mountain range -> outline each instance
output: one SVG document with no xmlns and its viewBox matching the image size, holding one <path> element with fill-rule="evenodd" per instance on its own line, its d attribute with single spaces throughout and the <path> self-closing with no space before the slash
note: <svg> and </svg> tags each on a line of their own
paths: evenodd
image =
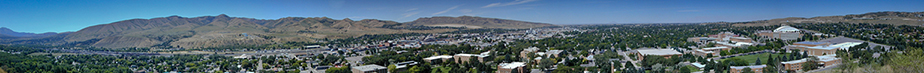
<svg viewBox="0 0 924 73">
<path fill-rule="evenodd" d="M 781 18 L 777 19 L 763 20 L 744 22 L 736 23 L 731 24 L 734 26 L 757 26 L 778 25 L 782 24 L 805 23 L 865 23 L 884 24 L 901 25 L 920 26 L 924 26 L 924 12 L 898 12 L 887 11 L 883 12 L 873 12 L 862 14 L 854 14 L 839 16 L 823 16 L 807 18 L 797 17 Z"/>
<path fill-rule="evenodd" d="M 331 38 L 335 39 L 352 37 L 364 35 L 375 34 L 416 33 L 435 33 L 455 31 L 462 29 L 481 29 L 485 28 L 500 29 L 514 29 L 556 26 L 551 24 L 491 18 L 475 17 L 471 16 L 451 17 L 443 17 L 421 18 L 414 21 L 402 23 L 393 21 L 370 19 L 364 19 L 356 21 L 348 18 L 338 20 L 325 17 L 289 17 L 277 19 L 260 19 L 237 17 L 232 17 L 223 14 L 216 16 L 207 16 L 187 18 L 187 17 L 174 16 L 146 19 L 133 19 L 98 25 L 87 27 L 75 32 L 58 34 L 57 33 L 37 34 L 28 35 L 20 33 L 7 33 L 4 31 L 0 38 L 5 41 L 0 43 L 4 44 L 29 44 L 89 46 L 111 48 L 146 47 L 164 47 L 162 46 L 189 48 L 199 48 L 216 47 L 234 45 L 254 45 L 293 42 L 310 42 L 318 39 Z M 43 36 L 47 38 L 20 38 L 26 36 Z M 453 28 L 431 28 L 433 27 L 455 27 Z"/>
<path fill-rule="evenodd" d="M 414 21 L 401 23 L 393 21 L 372 19 L 353 20 L 348 18 L 338 20 L 325 17 L 290 17 L 275 19 L 260 19 L 237 17 L 232 17 L 222 14 L 217 16 L 187 17 L 173 16 L 148 19 L 132 19 L 87 27 L 75 32 L 51 33 L 43 33 L 39 34 L 31 33 L 16 32 L 4 27 L 0 28 L 0 44 L 29 44 L 52 45 L 83 46 L 89 46 L 111 48 L 144 47 L 170 47 L 197 48 L 216 47 L 234 45 L 254 45 L 293 42 L 311 42 L 320 39 L 334 39 L 354 37 L 363 35 L 380 34 L 413 33 L 435 33 L 455 31 L 462 29 L 517 29 L 558 26 L 552 24 L 470 16 L 450 17 L 441 16 L 420 18 Z M 920 26 L 924 25 L 924 12 L 871 12 L 871 13 L 836 16 L 824 16 L 808 18 L 795 17 L 742 22 L 728 22 L 706 23 L 701 24 L 731 24 L 735 26 L 761 26 L 800 23 L 867 23 Z"/>
<path fill-rule="evenodd" d="M 34 33 L 21 32 L 17 32 L 5 27 L 0 27 L 0 38 L 4 38 L 5 37 L 9 38 L 26 37 L 42 37 L 54 35 L 59 33 L 52 32 L 42 33 L 38 34 Z"/>
</svg>

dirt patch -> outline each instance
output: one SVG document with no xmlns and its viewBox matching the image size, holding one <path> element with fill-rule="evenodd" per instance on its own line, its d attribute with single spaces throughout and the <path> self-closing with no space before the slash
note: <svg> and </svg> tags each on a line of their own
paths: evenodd
<svg viewBox="0 0 924 73">
<path fill-rule="evenodd" d="M 9 73 L 7 72 L 2 68 L 0 68 L 0 73 Z"/>
</svg>

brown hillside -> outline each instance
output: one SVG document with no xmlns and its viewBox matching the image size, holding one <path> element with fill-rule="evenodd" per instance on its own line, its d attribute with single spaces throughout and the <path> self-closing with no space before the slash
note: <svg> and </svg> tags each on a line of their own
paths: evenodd
<svg viewBox="0 0 924 73">
<path fill-rule="evenodd" d="M 328 38 L 344 38 L 370 34 L 420 33 L 433 33 L 455 31 L 459 29 L 442 28 L 422 30 L 411 30 L 400 28 L 393 28 L 391 27 L 408 26 L 398 22 L 372 19 L 366 19 L 355 21 L 347 18 L 341 20 L 337 20 L 325 17 L 315 17 L 311 18 L 295 17 L 290 17 L 271 20 L 247 18 L 231 17 L 223 14 L 216 16 L 208 16 L 189 18 L 176 16 L 148 19 L 134 19 L 99 25 L 88 27 L 68 35 L 62 35 L 63 43 L 70 43 L 81 42 L 91 46 L 111 48 L 142 47 L 155 47 L 159 45 L 174 47 L 195 48 L 218 47 L 232 45 L 256 45 L 263 44 L 282 43 L 296 41 L 313 41 L 317 39 Z M 528 28 L 550 26 L 554 26 L 550 24 L 517 21 L 500 19 L 472 17 L 463 16 L 447 18 L 442 17 L 424 18 L 411 23 L 424 25 L 433 24 L 462 24 L 498 28 Z M 82 45 L 80 44 L 70 44 L 73 45 Z"/>
<path fill-rule="evenodd" d="M 785 18 L 766 20 L 756 21 L 737 23 L 733 24 L 733 26 L 757 26 L 778 25 L 782 24 L 803 23 L 862 23 L 884 24 L 903 25 L 920 26 L 924 25 L 924 12 L 871 12 L 873 13 L 868 13 L 856 15 L 832 16 L 826 16 L 807 18 L 801 18 L 795 17 Z"/>
</svg>

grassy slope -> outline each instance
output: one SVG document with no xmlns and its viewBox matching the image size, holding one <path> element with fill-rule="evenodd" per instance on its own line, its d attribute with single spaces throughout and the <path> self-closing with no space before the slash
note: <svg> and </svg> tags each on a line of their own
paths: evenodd
<svg viewBox="0 0 924 73">
<path fill-rule="evenodd" d="M 0 69 L 0 73 L 8 73 L 6 71 L 1 68 Z"/>
</svg>

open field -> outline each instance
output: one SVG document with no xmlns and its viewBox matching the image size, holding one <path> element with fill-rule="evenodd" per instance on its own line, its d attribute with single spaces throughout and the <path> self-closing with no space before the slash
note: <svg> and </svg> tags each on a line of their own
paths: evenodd
<svg viewBox="0 0 924 73">
<path fill-rule="evenodd" d="M 869 69 L 862 67 L 853 69 L 853 72 L 847 72 L 843 71 L 840 69 L 831 69 L 822 71 L 812 72 L 813 73 L 895 73 L 891 67 L 892 66 L 887 65 L 883 65 L 885 66 L 880 67 L 877 69 Z"/>
</svg>

